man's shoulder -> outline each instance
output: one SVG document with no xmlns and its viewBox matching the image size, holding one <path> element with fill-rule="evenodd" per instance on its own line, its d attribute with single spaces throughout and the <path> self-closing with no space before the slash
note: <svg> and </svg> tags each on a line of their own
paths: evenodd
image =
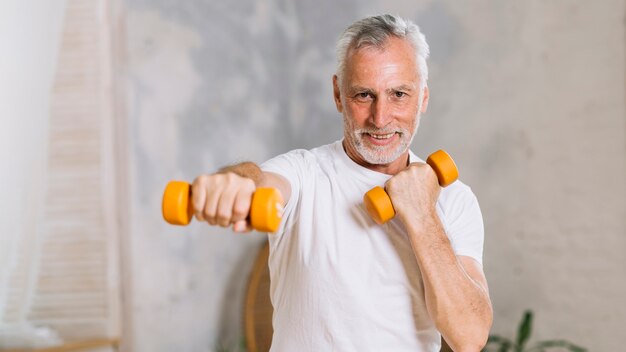
<svg viewBox="0 0 626 352">
<path fill-rule="evenodd" d="M 442 189 L 439 197 L 438 202 L 443 209 L 448 212 L 457 212 L 472 206 L 475 206 L 477 202 L 477 197 L 469 186 L 458 179 L 457 181 Z"/>
<path fill-rule="evenodd" d="M 304 160 L 323 159 L 336 157 L 338 148 L 341 148 L 341 141 L 337 141 L 332 143 L 315 147 L 311 149 L 293 149 L 287 152 L 277 156 L 278 157 L 284 156 L 291 157 L 298 157 Z"/>
<path fill-rule="evenodd" d="M 335 157 L 337 156 L 337 152 L 342 148 L 341 143 L 341 141 L 336 141 L 331 143 L 314 148 L 310 150 L 311 153 L 316 156 L 322 158 L 331 157 Z"/>
<path fill-rule="evenodd" d="M 457 197 L 462 196 L 460 197 L 474 196 L 472 189 L 466 184 L 460 180 L 456 180 L 456 181 L 446 187 L 442 189 L 442 196 L 444 195 L 447 197 Z"/>
<path fill-rule="evenodd" d="M 318 166 L 337 157 L 337 148 L 341 148 L 341 143 L 340 142 L 335 142 L 310 149 L 293 149 L 282 154 L 280 154 L 268 160 L 262 164 L 262 169 L 269 168 L 274 165 L 288 165 L 302 167 Z"/>
</svg>

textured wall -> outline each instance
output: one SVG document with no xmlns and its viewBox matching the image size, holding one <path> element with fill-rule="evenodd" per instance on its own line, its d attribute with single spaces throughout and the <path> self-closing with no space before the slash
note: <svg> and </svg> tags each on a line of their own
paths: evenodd
<svg viewBox="0 0 626 352">
<path fill-rule="evenodd" d="M 331 76 L 334 71 L 334 40 L 351 21 L 366 15 L 387 11 L 413 19 L 421 26 L 431 45 L 431 103 L 413 147 L 421 156 L 440 147 L 448 149 L 459 163 L 463 180 L 473 187 L 481 202 L 486 224 L 485 266 L 495 309 L 494 333 L 511 335 L 524 309 L 534 309 L 537 315 L 535 339 L 566 338 L 597 351 L 623 350 L 619 337 L 626 319 L 626 261 L 622 253 L 626 246 L 626 149 L 624 0 L 610 0 L 591 3 L 581 0 L 505 2 L 497 1 L 397 1 L 392 7 L 382 2 L 217 1 L 127 0 L 128 86 L 128 113 L 131 135 L 131 247 L 133 325 L 131 330 L 135 351 L 204 351 L 235 345 L 241 335 L 241 304 L 246 279 L 261 235 L 242 236 L 196 223 L 188 228 L 169 227 L 160 220 L 161 189 L 170 178 L 190 179 L 226 164 L 243 160 L 261 161 L 292 148 L 317 146 L 340 138 L 342 125 L 331 98 Z"/>
</svg>

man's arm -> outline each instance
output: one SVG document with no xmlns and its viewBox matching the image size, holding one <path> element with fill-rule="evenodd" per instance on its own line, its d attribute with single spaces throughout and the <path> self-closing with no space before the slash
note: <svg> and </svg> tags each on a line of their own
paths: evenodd
<svg viewBox="0 0 626 352">
<path fill-rule="evenodd" d="M 492 322 L 492 309 L 486 279 L 480 264 L 470 257 L 456 256 L 453 250 L 436 211 L 436 204 L 440 191 L 434 171 L 426 164 L 416 162 L 387 181 L 386 187 L 398 215 L 405 225 L 411 245 L 422 275 L 427 309 L 437 328 L 454 351 L 480 351 L 486 343 Z"/>
<path fill-rule="evenodd" d="M 492 322 L 492 309 L 489 296 L 487 282 L 481 266 L 472 258 L 465 256 L 456 256 L 446 235 L 436 213 L 427 221 L 406 221 L 409 238 L 423 277 L 426 304 L 429 314 L 446 341 L 454 351 L 480 351 L 486 343 Z"/>
<path fill-rule="evenodd" d="M 249 213 L 252 195 L 257 187 L 269 187 L 278 189 L 285 203 L 290 199 L 291 189 L 289 182 L 278 174 L 262 171 L 255 163 L 245 162 L 220 169 L 217 173 L 201 175 L 192 182 L 192 202 L 196 219 L 200 221 L 205 221 L 212 225 L 227 227 L 233 224 L 233 231 L 240 232 L 250 230 L 249 225 L 246 221 Z"/>
</svg>

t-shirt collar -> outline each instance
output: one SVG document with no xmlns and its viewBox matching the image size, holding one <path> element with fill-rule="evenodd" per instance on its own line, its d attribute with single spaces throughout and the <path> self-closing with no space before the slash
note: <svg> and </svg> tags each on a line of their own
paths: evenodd
<svg viewBox="0 0 626 352">
<path fill-rule="evenodd" d="M 361 176 L 365 179 L 369 181 L 373 181 L 384 182 L 392 176 L 390 175 L 372 170 L 360 165 L 351 159 L 347 154 L 343 147 L 343 138 L 340 140 L 335 142 L 333 146 L 337 154 L 342 161 L 347 167 L 356 172 L 356 174 Z M 418 157 L 409 149 L 409 163 L 420 162 L 424 161 Z"/>
</svg>

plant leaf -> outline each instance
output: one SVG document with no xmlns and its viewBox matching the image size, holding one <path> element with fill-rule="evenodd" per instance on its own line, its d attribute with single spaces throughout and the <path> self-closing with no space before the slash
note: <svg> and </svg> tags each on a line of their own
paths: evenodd
<svg viewBox="0 0 626 352">
<path fill-rule="evenodd" d="M 584 348 L 576 345 L 568 341 L 564 340 L 549 340 L 547 341 L 543 341 L 536 344 L 531 348 L 526 351 L 527 352 L 538 351 L 542 351 L 546 348 L 561 347 L 566 349 L 572 352 L 584 352 L 588 351 Z"/>
<path fill-rule="evenodd" d="M 497 335 L 490 335 L 488 338 L 487 344 L 492 343 L 501 343 L 506 342 L 510 343 L 512 342 L 508 339 Z"/>
<path fill-rule="evenodd" d="M 517 339 L 516 344 L 516 350 L 520 352 L 524 350 L 524 347 L 530 336 L 532 332 L 532 328 L 533 314 L 531 310 L 526 310 L 523 317 L 522 321 L 518 329 Z"/>
<path fill-rule="evenodd" d="M 513 344 L 509 341 L 505 341 L 505 342 L 501 344 L 500 349 L 499 347 L 498 352 L 508 352 L 512 345 Z"/>
<path fill-rule="evenodd" d="M 508 339 L 500 336 L 494 335 L 490 335 L 486 344 L 485 348 L 483 348 L 482 352 L 484 352 L 492 350 L 489 345 L 493 344 L 494 345 L 498 345 L 498 347 L 497 351 L 500 352 L 508 352 L 511 346 L 512 346 L 512 342 Z"/>
</svg>

